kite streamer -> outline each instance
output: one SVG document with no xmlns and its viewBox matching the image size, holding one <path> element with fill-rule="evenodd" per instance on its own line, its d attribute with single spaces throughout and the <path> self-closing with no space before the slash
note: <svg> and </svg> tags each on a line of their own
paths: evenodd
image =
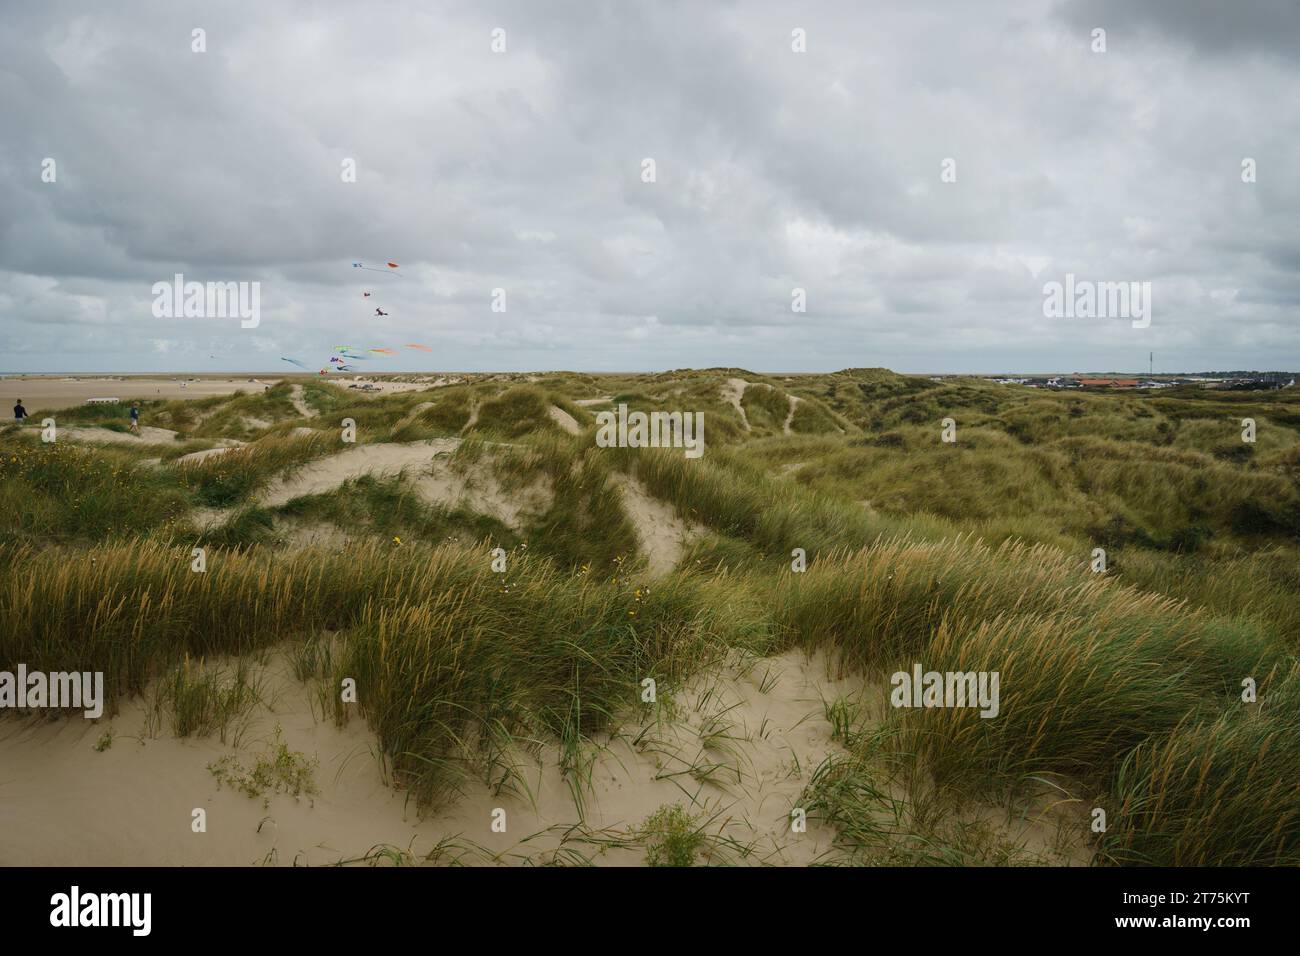
<svg viewBox="0 0 1300 956">
<path fill-rule="evenodd" d="M 396 271 L 399 267 L 398 263 L 391 262 L 385 262 L 387 268 L 380 268 L 368 266 L 358 261 L 352 261 L 352 268 L 400 276 L 402 274 Z"/>
</svg>

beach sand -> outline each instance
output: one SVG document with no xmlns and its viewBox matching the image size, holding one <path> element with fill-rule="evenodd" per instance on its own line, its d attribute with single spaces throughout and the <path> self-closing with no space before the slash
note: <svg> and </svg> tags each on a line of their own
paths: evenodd
<svg viewBox="0 0 1300 956">
<path fill-rule="evenodd" d="M 254 393 L 278 382 L 281 378 L 260 378 L 253 382 L 246 375 L 184 381 L 184 376 L 147 378 L 100 376 L 66 377 L 10 376 L 0 379 L 0 406 L 7 416 L 20 397 L 29 414 L 80 405 L 90 398 L 119 398 L 125 401 L 136 399 L 193 399 L 229 395 L 239 391 Z"/>
</svg>

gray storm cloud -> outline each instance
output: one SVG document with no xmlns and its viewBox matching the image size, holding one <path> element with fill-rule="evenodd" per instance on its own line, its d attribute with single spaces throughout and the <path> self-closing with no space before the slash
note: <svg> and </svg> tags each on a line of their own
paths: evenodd
<svg viewBox="0 0 1300 956">
<path fill-rule="evenodd" d="M 273 369 L 283 353 L 323 360 L 333 343 L 433 345 L 432 355 L 397 356 L 375 369 L 635 369 L 722 365 L 795 371 L 878 364 L 916 372 L 1143 368 L 1150 350 L 1167 370 L 1300 367 L 1300 177 L 1294 161 L 1300 136 L 1300 7 L 1280 2 L 1221 4 L 1105 0 L 1027 3 L 546 3 L 449 4 L 393 1 L 362 6 L 252 3 L 7 4 L 0 50 L 0 306 L 7 348 L 0 371 Z M 1044 318 L 1042 284 L 1070 273 L 1095 281 L 1151 281 L 1156 320 L 1144 330 L 1125 320 Z M 149 289 L 179 272 L 197 281 L 261 282 L 261 322 L 255 330 L 215 319 L 155 319 Z M 403 277 L 360 275 L 349 266 L 353 260 L 400 261 Z M 380 294 L 388 317 L 375 317 L 361 290 Z M 807 290 L 807 312 L 790 312 L 794 287 Z M 508 311 L 491 311 L 494 288 L 507 289 Z M 1242 183 L 1242 159 L 1255 160 L 1258 181 Z M 793 29 L 806 30 L 807 53 L 790 49 Z M 206 53 L 191 51 L 192 30 L 206 31 Z M 656 160 L 656 182 L 640 179 L 645 157 Z M 1095 28 L 1106 29 L 1106 53 L 1091 50 Z M 341 164 L 356 160 L 357 182 L 342 182 Z M 491 51 L 493 29 L 505 30 L 506 52 Z M 941 181 L 944 160 L 955 159 L 956 182 Z M 56 161 L 57 181 L 41 181 L 46 158 Z"/>
</svg>

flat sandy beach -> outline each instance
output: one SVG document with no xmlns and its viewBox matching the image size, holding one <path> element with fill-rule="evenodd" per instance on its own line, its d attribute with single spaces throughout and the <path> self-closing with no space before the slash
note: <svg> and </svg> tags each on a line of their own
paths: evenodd
<svg viewBox="0 0 1300 956">
<path fill-rule="evenodd" d="M 105 376 L 99 377 L 11 376 L 0 379 L 0 405 L 7 413 L 20 397 L 29 413 L 80 405 L 90 398 L 151 399 L 196 399 L 219 395 L 230 395 L 237 391 L 260 391 L 266 385 L 272 385 L 282 379 L 262 377 L 253 382 L 245 375 L 187 381 L 182 377 L 128 378 Z"/>
</svg>

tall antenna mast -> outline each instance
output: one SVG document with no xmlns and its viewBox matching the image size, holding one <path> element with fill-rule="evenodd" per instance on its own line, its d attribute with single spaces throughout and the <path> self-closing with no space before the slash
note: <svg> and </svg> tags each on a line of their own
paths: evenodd
<svg viewBox="0 0 1300 956">
<path fill-rule="evenodd" d="M 1149 377 L 1153 376 L 1153 352 L 1149 352 Z"/>
</svg>

